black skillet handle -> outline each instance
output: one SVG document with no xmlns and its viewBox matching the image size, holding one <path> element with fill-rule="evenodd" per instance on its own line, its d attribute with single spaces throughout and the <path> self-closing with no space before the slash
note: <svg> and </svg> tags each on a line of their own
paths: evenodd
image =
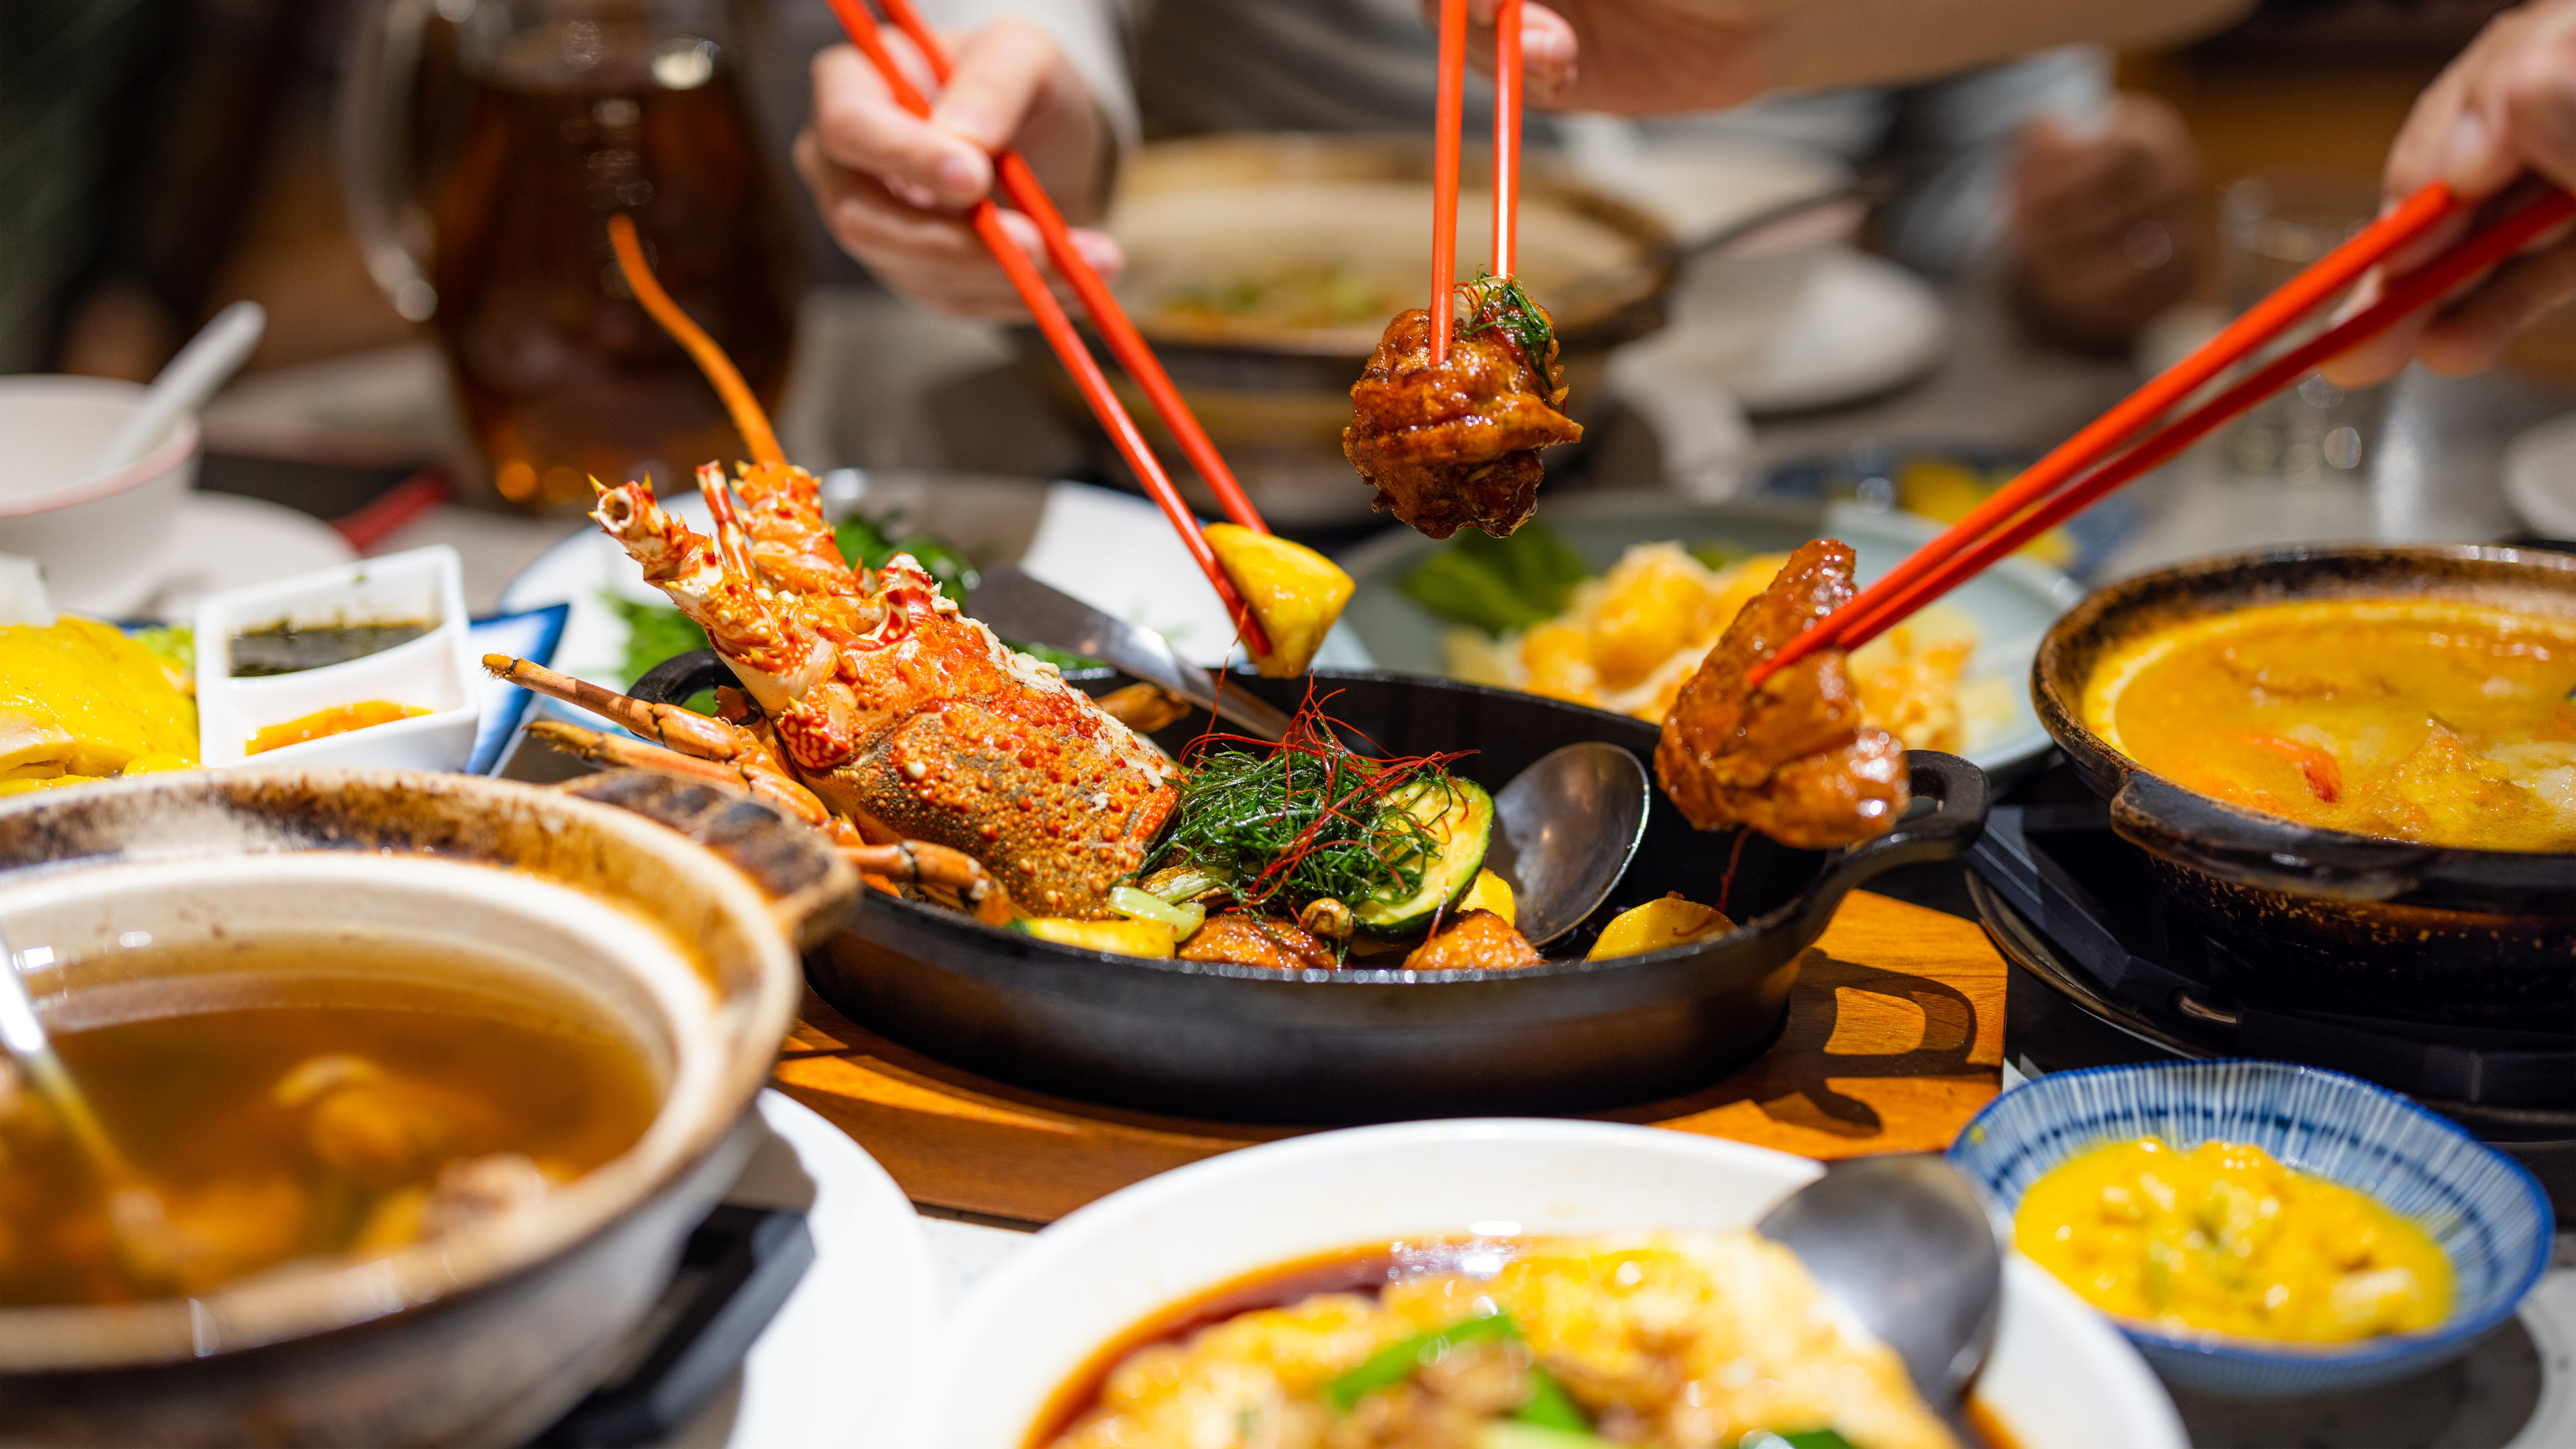
<svg viewBox="0 0 2576 1449">
<path fill-rule="evenodd" d="M 678 704 L 699 693 L 719 687 L 738 687 L 736 677 L 713 648 L 702 648 L 675 655 L 659 663 L 638 678 L 628 692 L 632 698 L 648 703 Z"/>
<path fill-rule="evenodd" d="M 1925 751 L 1907 751 L 1911 790 L 1916 797 L 1934 799 L 1938 806 L 1932 812 L 1902 821 L 1892 831 L 1849 847 L 1828 865 L 1809 898 L 1808 910 L 1830 913 L 1852 889 L 1895 867 L 1958 858 L 1981 836 L 1991 797 L 1990 783 L 1982 769 L 1954 755 Z"/>
</svg>

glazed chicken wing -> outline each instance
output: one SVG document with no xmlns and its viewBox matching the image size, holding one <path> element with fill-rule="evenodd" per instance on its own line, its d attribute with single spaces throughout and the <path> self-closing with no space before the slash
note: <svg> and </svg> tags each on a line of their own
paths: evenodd
<svg viewBox="0 0 2576 1449">
<path fill-rule="evenodd" d="M 1817 540 L 1797 549 L 1768 588 L 1744 607 L 1684 687 L 1664 724 L 1655 760 L 1659 783 L 1695 826 L 1705 830 L 1745 825 L 1795 848 L 1821 849 L 1853 843 L 1892 829 L 1909 800 L 1903 745 L 1887 732 L 1866 723 L 1841 650 L 1817 650 L 1749 690 L 1745 678 L 1753 666 L 1853 596 L 1853 551 L 1838 540 Z"/>
<path fill-rule="evenodd" d="M 1538 449 L 1581 439 L 1583 429 L 1560 411 L 1569 391 L 1557 381 L 1556 346 L 1547 315 L 1514 283 L 1490 279 L 1472 289 L 1477 312 L 1456 328 L 1446 363 L 1431 364 L 1431 313 L 1416 308 L 1392 320 L 1353 392 L 1354 421 L 1343 433 L 1343 450 L 1363 479 L 1376 488 L 1375 509 L 1395 515 L 1431 539 L 1447 539 L 1461 526 L 1475 526 L 1493 537 L 1506 537 L 1533 514 L 1542 471 Z"/>
</svg>

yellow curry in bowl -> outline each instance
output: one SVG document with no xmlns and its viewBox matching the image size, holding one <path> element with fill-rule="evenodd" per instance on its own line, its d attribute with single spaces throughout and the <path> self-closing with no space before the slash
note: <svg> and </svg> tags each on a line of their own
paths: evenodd
<svg viewBox="0 0 2576 1449">
<path fill-rule="evenodd" d="M 2362 1193 L 2291 1169 L 2255 1145 L 2212 1141 L 2182 1152 L 2153 1137 L 2083 1151 L 2032 1183 L 2015 1215 L 2016 1247 L 2099 1309 L 2165 1330 L 2211 1332 L 2290 1343 L 2327 1344 L 2438 1327 L 2449 1312 L 2452 1290 L 2449 1263 L 2432 1236 Z"/>
<path fill-rule="evenodd" d="M 2083 690 L 2082 721 L 2109 745 L 2165 779 L 2224 801 L 2306 825 L 2451 847 L 2520 852 L 2576 852 L 2576 621 L 2465 599 L 2320 600 L 2255 606 L 2176 623 L 2119 645 L 2097 662 Z"/>
</svg>

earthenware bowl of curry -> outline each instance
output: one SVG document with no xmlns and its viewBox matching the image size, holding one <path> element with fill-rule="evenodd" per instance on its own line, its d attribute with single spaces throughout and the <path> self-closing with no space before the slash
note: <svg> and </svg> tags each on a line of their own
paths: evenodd
<svg viewBox="0 0 2576 1449">
<path fill-rule="evenodd" d="M 2363 1017 L 2534 1032 L 2576 1031 L 2576 555 L 2495 547 L 2350 545 L 2298 548 L 2199 560 L 2097 590 L 2054 625 L 2034 661 L 2033 687 L 2039 718 L 2109 809 L 2114 831 L 2143 852 L 2160 888 L 2232 963 L 2227 985 L 2247 998 Z"/>
<path fill-rule="evenodd" d="M 125 1163 L 122 1172 L 71 1153 L 47 1099 L 0 1080 L 0 1437 L 52 1445 L 329 1444 L 503 1446 L 523 1444 L 611 1371 L 677 1264 L 682 1243 L 737 1172 L 755 1139 L 745 1124 L 798 999 L 797 930 L 856 890 L 850 870 L 810 832 L 712 787 L 627 774 L 594 777 L 573 794 L 454 774 L 255 770 L 159 774 L 22 798 L 0 808 L 0 913 L 55 1045 Z"/>
</svg>

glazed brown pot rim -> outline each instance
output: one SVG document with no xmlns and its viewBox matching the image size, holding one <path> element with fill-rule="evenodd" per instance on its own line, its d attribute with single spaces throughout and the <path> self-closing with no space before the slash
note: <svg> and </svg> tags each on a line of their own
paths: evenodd
<svg viewBox="0 0 2576 1449">
<path fill-rule="evenodd" d="M 664 1101 L 636 1146 L 531 1207 L 380 1258 L 249 1278 L 198 1295 L 125 1304 L 0 1308 L 0 1374 L 136 1367 L 239 1351 L 387 1322 L 411 1311 L 501 1285 L 579 1248 L 680 1182 L 727 1139 L 766 1082 L 777 1043 L 784 1039 L 803 986 L 797 951 L 753 881 L 687 837 L 643 815 L 556 790 L 481 777 L 442 773 L 288 768 L 169 773 L 81 787 L 78 797 L 38 794 L 0 803 L 0 825 L 53 811 L 112 808 L 123 798 L 155 798 L 237 814 L 276 834 L 273 844 L 228 853 L 203 847 L 87 854 L 0 870 L 0 881 L 32 890 L 71 874 L 283 856 L 319 856 L 399 873 L 405 855 L 336 831 L 348 820 L 259 814 L 245 802 L 268 790 L 313 801 L 384 803 L 433 817 L 443 810 L 483 811 L 619 849 L 630 866 L 653 856 L 702 885 L 709 903 L 745 934 L 753 979 L 728 988 L 709 983 L 707 1010 L 734 1018 L 713 1032 L 706 1049 L 725 1053 L 689 1102 Z M 484 858 L 434 834 L 413 854 L 431 861 L 487 867 L 507 879 L 525 873 L 516 861 Z M 240 1325 L 209 1344 L 209 1324 Z M 688 1115 L 667 1131 L 663 1122 L 675 1111 Z M 580 889 L 570 881 L 547 879 L 552 888 Z"/>
<path fill-rule="evenodd" d="M 2576 555 L 2546 550 L 2470 544 L 2329 543 L 2270 548 L 2198 558 L 2101 587 L 2082 599 L 2047 631 L 2034 658 L 2030 687 L 2040 721 L 2095 791 L 2111 803 L 2114 827 L 2124 838 L 2186 866 L 2243 883 L 2332 899 L 2394 901 L 2492 911 L 2539 907 L 2551 913 L 2576 904 L 2576 853 L 2515 852 L 2440 846 L 2309 826 L 2218 800 L 2163 777 L 2109 744 L 2082 721 L 2082 693 L 2099 658 L 2115 645 L 2178 620 L 2249 604 L 2321 598 L 2460 597 L 2531 609 L 2546 595 L 2557 601 L 2541 611 L 2576 619 Z"/>
</svg>

